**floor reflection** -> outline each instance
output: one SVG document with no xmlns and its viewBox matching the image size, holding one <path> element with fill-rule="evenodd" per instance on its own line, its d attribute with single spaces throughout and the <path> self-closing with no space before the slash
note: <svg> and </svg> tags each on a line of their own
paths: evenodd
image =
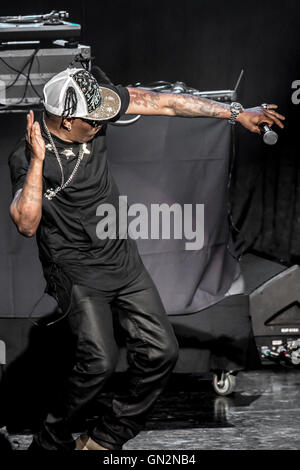
<svg viewBox="0 0 300 470">
<path fill-rule="evenodd" d="M 228 449 L 237 450 L 271 449 L 286 450 L 300 450 L 299 428 L 300 424 L 300 370 L 271 367 L 256 371 L 238 373 L 235 391 L 229 396 L 218 396 L 212 387 L 211 378 L 182 374 L 174 374 L 163 393 L 157 401 L 144 431 L 124 445 L 124 450 L 171 449 L 191 449 L 214 450 Z M 117 374 L 102 395 L 102 400 L 98 404 L 98 417 L 111 402 L 114 392 L 124 388 L 124 380 Z M 25 433 L 21 428 L 10 429 L 10 442 L 14 449 L 27 449 L 32 437 L 30 432 Z M 95 415 L 88 419 L 95 419 Z"/>
</svg>

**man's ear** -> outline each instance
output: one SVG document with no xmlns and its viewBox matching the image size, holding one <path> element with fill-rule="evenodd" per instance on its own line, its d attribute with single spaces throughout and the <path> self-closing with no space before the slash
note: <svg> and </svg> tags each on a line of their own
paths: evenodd
<svg viewBox="0 0 300 470">
<path fill-rule="evenodd" d="M 65 130 L 70 131 L 71 131 L 73 122 L 75 120 L 72 118 L 64 118 L 62 119 L 61 128 L 62 126 Z"/>
</svg>

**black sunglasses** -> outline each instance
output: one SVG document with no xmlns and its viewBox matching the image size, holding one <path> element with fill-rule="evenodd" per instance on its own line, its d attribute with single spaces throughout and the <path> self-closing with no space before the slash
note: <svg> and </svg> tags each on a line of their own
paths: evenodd
<svg viewBox="0 0 300 470">
<path fill-rule="evenodd" d="M 103 123 L 103 121 L 97 120 L 91 120 L 83 118 L 77 118 L 79 119 L 86 123 L 88 123 L 91 127 L 95 128 L 101 126 Z"/>
</svg>

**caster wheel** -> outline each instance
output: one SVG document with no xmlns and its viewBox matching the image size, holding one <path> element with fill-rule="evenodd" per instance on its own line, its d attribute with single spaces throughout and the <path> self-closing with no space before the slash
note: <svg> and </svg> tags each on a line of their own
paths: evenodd
<svg viewBox="0 0 300 470">
<path fill-rule="evenodd" d="M 224 396 L 228 395 L 232 393 L 235 387 L 236 383 L 236 379 L 234 375 L 229 372 L 222 372 L 221 376 L 216 374 L 214 374 L 213 379 L 213 387 L 215 391 L 218 395 Z"/>
</svg>

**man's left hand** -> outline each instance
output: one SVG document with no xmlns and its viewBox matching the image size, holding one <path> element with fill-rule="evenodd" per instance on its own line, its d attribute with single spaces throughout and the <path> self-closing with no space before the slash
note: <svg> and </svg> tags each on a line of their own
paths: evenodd
<svg viewBox="0 0 300 470">
<path fill-rule="evenodd" d="M 280 121 L 285 120 L 285 117 L 273 110 L 278 108 L 278 106 L 274 104 L 268 104 L 266 109 L 260 106 L 252 108 L 245 109 L 241 114 L 240 112 L 236 120 L 246 128 L 252 132 L 256 133 L 261 134 L 262 131 L 260 125 L 266 124 L 270 127 L 274 124 L 278 125 L 280 128 L 284 128 L 284 124 Z"/>
</svg>

